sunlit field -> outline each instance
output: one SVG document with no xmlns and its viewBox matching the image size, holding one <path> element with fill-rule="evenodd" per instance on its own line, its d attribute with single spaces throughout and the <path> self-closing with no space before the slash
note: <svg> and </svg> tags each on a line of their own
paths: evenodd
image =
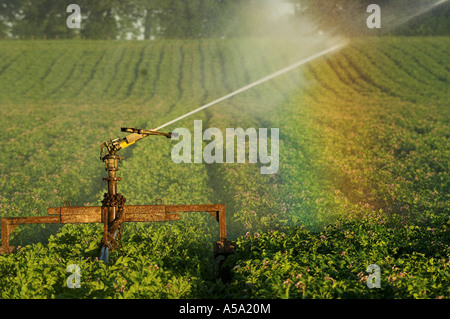
<svg viewBox="0 0 450 319">
<path fill-rule="evenodd" d="M 237 245 L 236 253 L 226 260 L 231 272 L 230 284 L 220 282 L 213 256 L 213 243 L 218 237 L 218 223 L 207 214 L 191 213 L 174 222 L 124 224 L 122 247 L 111 253 L 109 266 L 99 260 L 99 244 L 103 234 L 102 225 L 22 225 L 11 234 L 11 245 L 18 246 L 16 254 L 0 255 L 0 298 L 431 298 L 450 298 L 449 170 L 450 40 L 446 37 L 352 38 L 344 48 L 169 126 L 166 131 L 181 127 L 193 130 L 194 120 L 203 120 L 203 128 L 280 128 L 279 171 L 272 175 L 260 175 L 261 163 L 177 164 L 171 160 L 171 150 L 177 141 L 152 136 L 123 151 L 117 190 L 127 198 L 127 205 L 151 205 L 161 198 L 165 204 L 226 204 L 228 235 Z M 100 144 L 121 135 L 120 127 L 154 128 L 197 107 L 259 79 L 313 52 L 286 49 L 281 40 L 275 48 L 272 39 L 208 39 L 196 40 L 116 41 L 0 41 L 0 217 L 47 215 L 47 207 L 58 207 L 68 200 L 72 206 L 99 206 L 106 190 L 104 164 L 99 159 Z M 81 267 L 81 289 L 71 289 L 66 286 L 67 266 L 74 263 Z M 381 289 L 367 289 L 368 266 L 376 263 L 381 269 Z"/>
</svg>

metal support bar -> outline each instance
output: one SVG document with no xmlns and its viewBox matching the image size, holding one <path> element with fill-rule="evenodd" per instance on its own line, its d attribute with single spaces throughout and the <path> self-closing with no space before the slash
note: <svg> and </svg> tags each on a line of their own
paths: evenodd
<svg viewBox="0 0 450 319">
<path fill-rule="evenodd" d="M 207 212 L 211 214 L 219 223 L 219 237 L 221 241 L 226 240 L 227 235 L 226 232 L 226 208 L 225 204 L 205 204 L 203 205 L 166 205 L 164 210 L 168 213 L 179 212 Z"/>
</svg>

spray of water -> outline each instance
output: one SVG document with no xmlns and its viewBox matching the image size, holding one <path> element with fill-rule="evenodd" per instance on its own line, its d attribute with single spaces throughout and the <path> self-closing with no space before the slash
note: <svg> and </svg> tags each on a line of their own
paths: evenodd
<svg viewBox="0 0 450 319">
<path fill-rule="evenodd" d="M 387 31 L 391 31 L 399 27 L 420 16 L 432 11 L 436 9 L 442 5 L 448 2 L 448 0 L 413 0 L 406 3 L 396 4 L 395 3 L 387 6 L 383 8 L 382 14 L 383 28 Z"/>
<path fill-rule="evenodd" d="M 154 129 L 154 130 L 158 130 L 174 123 L 192 115 L 214 105 L 252 88 L 275 78 L 281 75 L 291 71 L 307 63 L 325 55 L 335 51 L 343 47 L 347 42 L 342 42 L 331 47 L 310 56 L 306 58 L 300 60 L 282 69 L 264 77 L 252 83 L 230 93 L 224 96 L 202 106 L 177 118 L 166 123 Z"/>
<path fill-rule="evenodd" d="M 248 42 L 252 42 L 253 49 L 263 56 L 268 68 L 276 71 L 265 76 L 210 102 L 172 120 L 153 129 L 159 130 L 192 115 L 282 75 L 323 56 L 330 54 L 345 46 L 349 42 L 340 37 L 328 35 L 306 17 L 302 20 L 295 17 L 295 8 L 289 0 L 262 0 L 254 1 L 250 0 L 243 6 L 238 20 L 240 25 L 229 25 L 230 30 L 242 27 L 245 34 L 243 38 L 248 37 L 251 41 L 235 42 L 247 46 Z M 248 59 L 245 66 L 251 73 L 261 67 L 261 60 Z M 230 74 L 243 72 L 239 68 L 240 63 L 236 60 L 235 69 L 226 70 Z M 275 97 L 265 96 L 265 103 L 269 98 L 272 105 L 276 105 Z M 240 50 L 245 51 L 245 47 Z"/>
<path fill-rule="evenodd" d="M 342 37 L 336 36 L 328 36 L 317 26 L 306 17 L 300 20 L 293 18 L 294 8 L 290 1 L 270 0 L 264 0 L 262 8 L 251 6 L 246 10 L 244 9 L 242 15 L 251 23 L 248 27 L 248 32 L 250 36 L 258 36 L 271 37 L 279 41 L 289 42 L 289 46 L 283 46 L 284 49 L 292 50 L 296 50 L 299 56 L 303 56 L 307 50 L 310 55 L 295 62 L 290 65 L 217 99 L 157 127 L 153 130 L 158 130 L 174 123 L 221 102 L 297 68 L 313 60 L 336 51 L 346 45 L 349 41 Z M 383 21 L 385 28 L 391 30 L 406 23 L 414 18 L 424 14 L 447 2 L 449 0 L 413 0 L 396 6 L 393 4 L 388 5 L 383 8 Z M 275 51 L 265 53 L 273 56 Z M 273 48 L 278 47 L 275 44 Z"/>
</svg>

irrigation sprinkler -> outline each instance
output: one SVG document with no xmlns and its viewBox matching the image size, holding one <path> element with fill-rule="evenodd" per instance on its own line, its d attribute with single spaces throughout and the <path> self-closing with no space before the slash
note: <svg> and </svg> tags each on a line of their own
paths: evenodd
<svg viewBox="0 0 450 319">
<path fill-rule="evenodd" d="M 21 224 L 47 224 L 52 223 L 61 224 L 104 223 L 103 239 L 100 244 L 100 258 L 107 264 L 110 253 L 119 246 L 117 240 L 121 241 L 121 227 L 124 222 L 150 222 L 179 220 L 179 213 L 198 212 L 206 212 L 212 215 L 219 223 L 219 240 L 214 243 L 214 257 L 227 256 L 234 253 L 236 247 L 227 239 L 226 228 L 226 204 L 174 205 L 165 205 L 161 202 L 154 205 L 125 205 L 126 199 L 123 195 L 117 192 L 117 182 L 123 180 L 115 175 L 119 169 L 117 163 L 124 159 L 116 153 L 121 150 L 151 135 L 172 138 L 172 133 L 165 133 L 159 132 L 160 129 L 252 88 L 293 70 L 311 61 L 337 50 L 346 45 L 345 41 L 312 55 L 230 93 L 151 130 L 132 128 L 120 128 L 124 132 L 132 133 L 123 138 L 116 138 L 103 143 L 100 148 L 100 159 L 105 163 L 108 177 L 102 179 L 108 183 L 108 190 L 102 201 L 102 206 L 78 207 L 66 206 L 66 202 L 60 207 L 48 207 L 48 216 L 18 217 L 1 217 L 1 239 L 0 254 L 12 253 L 16 248 L 9 245 L 9 235 Z M 223 259 L 219 261 L 219 267 L 222 263 Z M 225 270 L 222 275 L 227 275 Z"/>
<path fill-rule="evenodd" d="M 175 205 L 164 205 L 161 199 L 153 205 L 125 205 L 127 199 L 117 191 L 117 182 L 123 180 L 115 174 L 119 171 L 118 164 L 124 158 L 116 153 L 121 150 L 148 136 L 164 136 L 168 138 L 172 138 L 172 133 L 163 133 L 156 130 L 147 130 L 132 128 L 122 128 L 121 131 L 132 133 L 123 138 L 116 138 L 103 143 L 100 148 L 100 160 L 105 163 L 108 176 L 102 179 L 107 182 L 107 190 L 102 201 L 102 206 L 73 207 L 66 201 L 62 207 L 48 207 L 48 216 L 18 217 L 1 217 L 1 241 L 0 254 L 13 253 L 16 247 L 9 245 L 9 237 L 15 228 L 23 224 L 48 224 L 52 223 L 61 224 L 104 223 L 103 239 L 100 244 L 100 259 L 107 263 L 109 254 L 118 247 L 121 240 L 121 227 L 124 222 L 150 222 L 179 220 L 179 213 L 198 212 L 207 212 L 219 222 L 219 240 L 214 243 L 214 258 L 221 256 L 226 257 L 234 252 L 235 248 L 231 242 L 227 240 L 226 227 L 226 204 Z"/>
</svg>

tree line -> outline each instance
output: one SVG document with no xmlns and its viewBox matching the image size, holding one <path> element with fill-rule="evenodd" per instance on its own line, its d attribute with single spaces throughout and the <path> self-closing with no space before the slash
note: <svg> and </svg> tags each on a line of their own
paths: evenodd
<svg viewBox="0 0 450 319">
<path fill-rule="evenodd" d="M 119 0 L 0 0 L 0 37 L 7 37 L 29 39 L 58 39 L 75 38 L 98 39 L 120 39 L 140 37 L 146 39 L 169 38 L 187 38 L 232 37 L 250 35 L 260 27 L 265 25 L 268 13 L 281 3 L 291 3 L 293 11 L 289 19 L 300 21 L 306 17 L 311 18 L 320 28 L 348 35 L 357 35 L 370 33 L 366 26 L 366 9 L 369 4 L 374 2 L 382 6 L 395 2 L 399 9 L 402 5 L 410 7 L 411 1 L 402 0 L 286 0 Z M 413 21 L 395 32 L 402 34 L 448 34 L 450 29 L 449 22 L 450 6 L 445 4 L 442 8 Z M 81 7 L 82 25 L 80 29 L 67 28 L 66 21 L 69 15 L 66 11 L 67 6 L 74 3 Z"/>
</svg>

